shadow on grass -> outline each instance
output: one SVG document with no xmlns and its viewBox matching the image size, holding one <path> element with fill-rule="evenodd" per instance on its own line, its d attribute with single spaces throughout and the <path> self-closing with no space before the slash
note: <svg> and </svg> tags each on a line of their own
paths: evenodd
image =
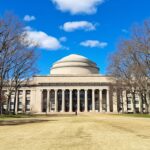
<svg viewBox="0 0 150 150">
<path fill-rule="evenodd" d="M 75 114 L 47 114 L 47 115 L 45 115 L 46 117 L 73 117 L 73 116 L 76 116 Z M 44 116 L 44 115 L 43 115 Z"/>
<path fill-rule="evenodd" d="M 18 125 L 22 125 L 32 123 L 39 123 L 44 122 L 55 121 L 57 120 L 47 120 L 33 119 L 27 119 L 25 120 L 0 120 L 0 126 L 9 126 Z"/>
<path fill-rule="evenodd" d="M 114 114 L 112 115 L 119 116 L 131 117 L 144 118 L 150 118 L 150 114 Z"/>
<path fill-rule="evenodd" d="M 15 115 L 11 114 L 7 115 L 0 115 L 0 119 L 3 119 L 1 120 L 6 119 L 10 119 L 13 118 L 11 119 L 15 118 L 17 119 L 18 118 L 38 118 L 53 117 L 71 117 L 76 115 L 72 113 L 73 114 L 19 114 Z"/>
</svg>

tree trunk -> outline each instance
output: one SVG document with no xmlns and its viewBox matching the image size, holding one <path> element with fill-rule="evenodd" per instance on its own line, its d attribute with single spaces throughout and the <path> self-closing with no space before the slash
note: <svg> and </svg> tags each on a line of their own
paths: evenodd
<svg viewBox="0 0 150 150">
<path fill-rule="evenodd" d="M 0 88 L 0 115 L 4 114 L 3 113 L 2 106 L 2 88 Z"/>
<path fill-rule="evenodd" d="M 11 94 L 8 95 L 7 106 L 7 113 L 10 114 L 10 106 L 11 98 Z"/>
</svg>

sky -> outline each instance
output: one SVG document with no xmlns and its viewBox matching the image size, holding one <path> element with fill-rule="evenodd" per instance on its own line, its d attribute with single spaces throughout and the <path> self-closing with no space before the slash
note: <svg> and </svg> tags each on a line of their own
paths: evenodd
<svg viewBox="0 0 150 150">
<path fill-rule="evenodd" d="M 141 24 L 144 20 L 150 18 L 150 0 L 0 0 L 0 17 L 6 12 L 11 12 L 18 16 L 25 26 L 26 31 L 29 39 L 33 40 L 39 46 L 36 50 L 38 54 L 37 67 L 39 70 L 39 74 L 44 75 L 48 75 L 51 67 L 53 63 L 65 56 L 72 54 L 77 54 L 82 55 L 90 59 L 95 62 L 100 69 L 100 74 L 106 74 L 109 61 L 109 55 L 115 51 L 117 47 L 118 42 L 123 38 L 129 38 L 132 26 L 137 23 Z"/>
</svg>

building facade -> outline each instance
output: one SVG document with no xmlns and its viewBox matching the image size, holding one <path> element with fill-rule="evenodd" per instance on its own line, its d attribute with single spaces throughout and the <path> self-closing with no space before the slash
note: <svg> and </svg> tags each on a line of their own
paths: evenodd
<svg viewBox="0 0 150 150">
<path fill-rule="evenodd" d="M 109 112 L 117 113 L 118 111 L 127 112 L 132 112 L 131 98 L 130 94 L 127 94 L 126 91 L 123 91 L 123 98 L 119 97 L 119 103 L 118 100 L 118 93 L 114 91 L 112 87 L 115 83 L 115 81 L 112 77 L 100 75 L 99 73 L 99 69 L 95 63 L 88 59 L 82 56 L 73 54 L 65 57 L 53 64 L 52 68 L 50 70 L 50 75 L 44 76 L 34 76 L 28 85 L 28 86 L 24 85 L 20 88 L 17 94 L 16 110 L 14 111 L 19 112 L 45 113 L 66 112 L 106 112 L 111 113 Z M 12 93 L 11 98 L 10 108 L 13 112 L 14 106 L 14 93 Z M 140 108 L 137 97 L 137 109 L 141 109 Z"/>
</svg>

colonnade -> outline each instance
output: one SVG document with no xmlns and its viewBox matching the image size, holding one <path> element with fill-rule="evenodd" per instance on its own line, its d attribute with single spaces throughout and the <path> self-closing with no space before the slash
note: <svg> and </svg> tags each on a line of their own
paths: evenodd
<svg viewBox="0 0 150 150">
<path fill-rule="evenodd" d="M 41 90 L 41 107 L 42 105 L 41 111 L 44 112 L 76 112 L 74 111 L 81 112 L 110 112 L 110 96 L 109 89 L 45 89 Z"/>
</svg>

